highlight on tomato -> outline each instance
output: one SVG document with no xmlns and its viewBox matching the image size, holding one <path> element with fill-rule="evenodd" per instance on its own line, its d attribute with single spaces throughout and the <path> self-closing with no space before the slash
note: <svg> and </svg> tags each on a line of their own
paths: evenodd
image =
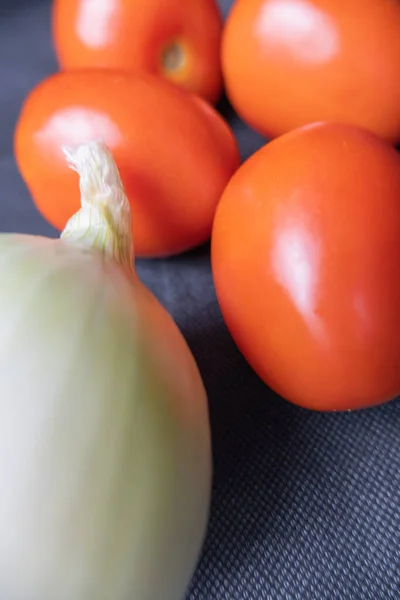
<svg viewBox="0 0 400 600">
<path fill-rule="evenodd" d="M 227 325 L 241 352 L 260 377 L 274 390 L 289 401 L 306 408 L 325 411 L 357 409 L 386 402 L 400 394 L 400 155 L 391 145 L 367 130 L 349 124 L 319 123 L 300 128 L 278 138 L 261 148 L 238 169 L 225 190 L 215 216 L 212 238 L 212 266 L 218 300 Z"/>
<path fill-rule="evenodd" d="M 238 114 L 263 135 L 273 138 L 305 124 L 322 120 L 351 123 L 367 128 L 392 143 L 400 142 L 400 1 L 381 0 L 236 0 L 228 17 L 224 31 L 222 45 L 222 62 L 224 79 L 229 97 Z"/>
<path fill-rule="evenodd" d="M 67 70 L 87 68 L 108 68 L 150 73 L 160 76 L 191 92 L 195 93 L 214 104 L 221 95 L 222 83 L 220 60 L 220 47 L 222 31 L 222 19 L 216 0 L 94 0 L 53 0 L 52 27 L 55 52 L 61 68 Z"/>
<path fill-rule="evenodd" d="M 65 163 L 62 146 L 75 146 L 93 140 L 102 139 L 113 153 L 132 207 L 136 256 L 150 257 L 176 254 L 209 241 L 216 206 L 227 183 L 239 164 L 239 151 L 232 131 L 219 113 L 204 100 L 152 75 L 136 76 L 127 72 L 92 70 L 56 73 L 40 83 L 28 96 L 22 108 L 15 132 L 15 155 L 20 172 L 40 213 L 56 228 L 61 231 L 70 217 L 78 210 L 80 199 L 74 175 Z"/>
</svg>

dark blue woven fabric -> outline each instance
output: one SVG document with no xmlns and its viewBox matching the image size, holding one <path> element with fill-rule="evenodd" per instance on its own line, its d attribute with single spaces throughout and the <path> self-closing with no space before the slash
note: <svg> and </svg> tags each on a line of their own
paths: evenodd
<svg viewBox="0 0 400 600">
<path fill-rule="evenodd" d="M 175 317 L 195 354 L 209 394 L 215 465 L 213 499 L 209 530 L 202 557 L 188 594 L 188 600 L 400 600 L 400 401 L 355 414 L 316 414 L 296 408 L 271 393 L 248 367 L 233 343 L 223 323 L 215 297 L 209 262 L 209 248 L 205 247 L 177 258 L 157 261 L 139 261 L 139 275 Z M 30 89 L 56 68 L 51 45 L 48 0 L 0 0 L 0 230 L 56 235 L 38 215 L 18 174 L 12 153 L 12 133 L 22 101 Z M 244 158 L 261 145 L 262 139 L 246 128 L 224 104 L 222 109 L 233 125 Z M 225 0 L 223 8 L 225 15 L 230 3 Z"/>
</svg>

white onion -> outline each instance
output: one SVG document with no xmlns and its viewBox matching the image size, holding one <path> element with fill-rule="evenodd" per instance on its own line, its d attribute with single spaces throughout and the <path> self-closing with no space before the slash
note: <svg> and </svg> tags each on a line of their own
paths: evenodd
<svg viewBox="0 0 400 600">
<path fill-rule="evenodd" d="M 113 158 L 102 142 L 92 142 L 67 153 L 72 166 L 80 173 L 82 208 L 70 221 L 60 239 L 12 234 L 0 234 L 0 598 L 6 600 L 181 600 L 196 566 L 206 529 L 211 488 L 211 444 L 206 394 L 194 359 L 171 317 L 139 280 L 134 270 L 130 210 Z"/>
</svg>

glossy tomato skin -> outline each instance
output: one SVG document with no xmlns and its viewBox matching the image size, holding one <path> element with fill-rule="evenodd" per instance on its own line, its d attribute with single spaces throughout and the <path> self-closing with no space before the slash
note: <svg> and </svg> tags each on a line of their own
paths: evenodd
<svg viewBox="0 0 400 600">
<path fill-rule="evenodd" d="M 335 0 L 236 0 L 227 21 L 222 44 L 222 60 L 224 76 L 229 98 L 240 115 L 257 130 L 270 138 L 275 137 L 305 124 L 322 120 L 352 123 L 369 129 L 392 143 L 400 140 L 400 2 L 389 0 L 354 0 L 342 2 Z"/>
<path fill-rule="evenodd" d="M 147 72 L 167 78 L 185 89 L 201 96 L 212 103 L 216 102 L 222 91 L 222 79 L 220 63 L 220 46 L 222 31 L 222 19 L 215 0 L 55 0 L 53 6 L 53 37 L 56 54 L 61 68 L 69 70 L 84 68 L 98 68 L 125 69 L 136 72 Z M 174 49 L 181 51 L 179 63 L 170 64 L 174 60 Z"/>
<path fill-rule="evenodd" d="M 354 126 L 330 124 L 307 125 L 267 144 L 242 165 L 228 184 L 217 210 L 212 234 L 212 265 L 218 300 L 227 325 L 240 350 L 257 373 L 269 386 L 285 398 L 304 407 L 323 411 L 356 409 L 388 401 L 400 393 L 400 156 L 394 148 L 372 133 Z"/>
<path fill-rule="evenodd" d="M 134 76 L 128 73 L 95 70 L 89 71 L 59 73 L 40 83 L 29 95 L 22 109 L 15 133 L 15 155 L 20 172 L 39 211 L 52 225 L 61 231 L 80 203 L 76 174 L 69 169 L 62 151 L 62 146 L 74 146 L 95 139 L 103 139 L 113 153 L 132 207 L 136 255 L 149 257 L 175 254 L 204 243 L 210 236 L 215 209 L 225 186 L 239 163 L 239 153 L 233 133 L 219 114 L 206 101 L 154 76 Z"/>
</svg>

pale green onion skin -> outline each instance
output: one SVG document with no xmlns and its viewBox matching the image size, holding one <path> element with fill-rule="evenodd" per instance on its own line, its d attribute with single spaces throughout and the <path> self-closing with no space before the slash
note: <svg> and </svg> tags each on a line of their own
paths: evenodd
<svg viewBox="0 0 400 600">
<path fill-rule="evenodd" d="M 211 490 L 211 443 L 206 393 L 195 360 L 173 320 L 128 266 L 106 252 L 72 241 L 17 235 L 1 235 L 0 246 L 0 598 L 10 600 L 182 600 L 198 560 L 206 530 Z"/>
</svg>

